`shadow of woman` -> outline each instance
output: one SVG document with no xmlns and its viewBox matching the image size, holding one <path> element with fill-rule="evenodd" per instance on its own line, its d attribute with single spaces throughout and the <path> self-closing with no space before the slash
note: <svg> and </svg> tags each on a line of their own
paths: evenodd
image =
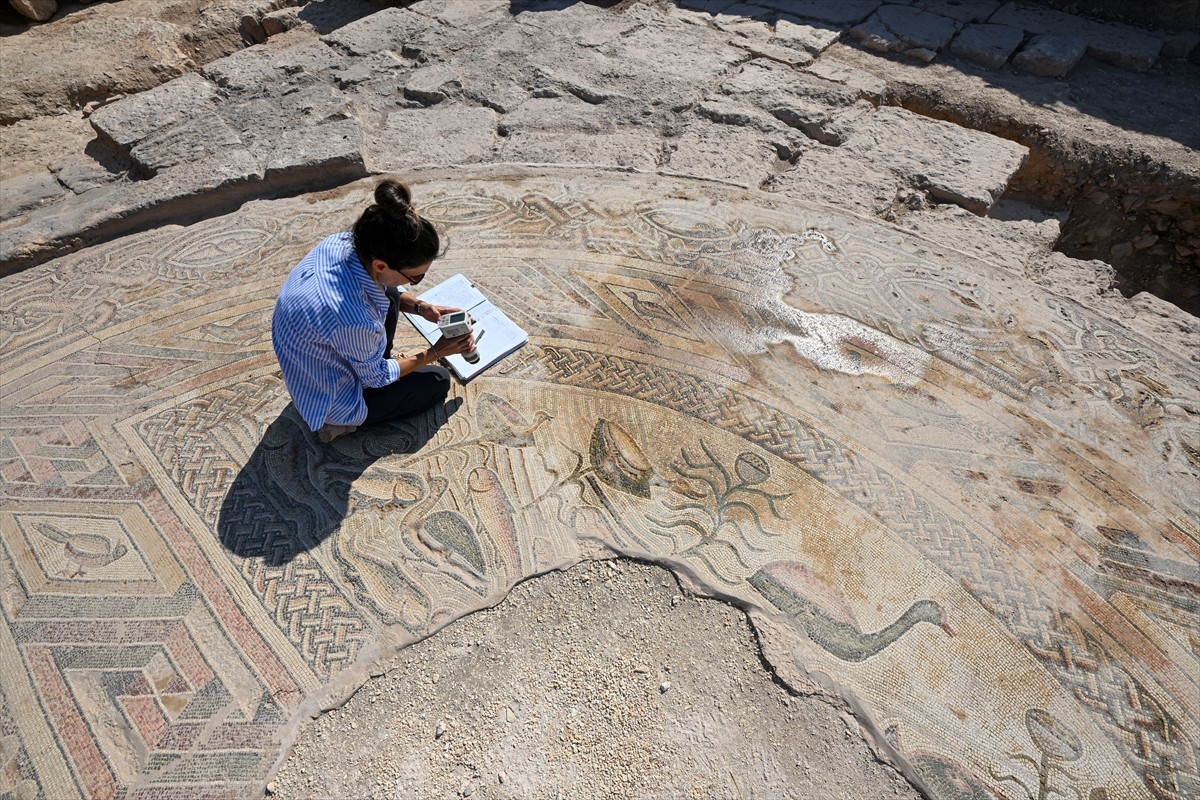
<svg viewBox="0 0 1200 800">
<path fill-rule="evenodd" d="M 279 566 L 288 563 L 300 553 L 315 548 L 342 524 L 349 510 L 352 483 L 381 457 L 418 452 L 462 405 L 462 398 L 452 398 L 442 405 L 405 419 L 373 425 L 341 437 L 327 445 L 320 443 L 291 404 L 268 427 L 251 456 L 235 478 L 223 500 L 217 522 L 218 538 L 227 550 L 242 557 L 263 559 L 268 566 Z"/>
</svg>

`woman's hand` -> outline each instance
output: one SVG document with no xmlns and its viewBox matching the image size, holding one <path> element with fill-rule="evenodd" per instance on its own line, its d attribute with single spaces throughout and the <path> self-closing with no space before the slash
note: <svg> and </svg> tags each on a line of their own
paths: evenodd
<svg viewBox="0 0 1200 800">
<path fill-rule="evenodd" d="M 451 355 L 468 352 L 474 348 L 475 338 L 473 332 L 465 335 L 448 339 L 444 338 L 439 340 L 433 347 L 434 354 L 439 358 Z"/>
<path fill-rule="evenodd" d="M 429 303 L 421 302 L 419 308 L 420 316 L 432 323 L 440 322 L 441 316 L 449 313 L 461 311 L 461 309 L 455 307 L 441 306 L 437 306 Z"/>
</svg>

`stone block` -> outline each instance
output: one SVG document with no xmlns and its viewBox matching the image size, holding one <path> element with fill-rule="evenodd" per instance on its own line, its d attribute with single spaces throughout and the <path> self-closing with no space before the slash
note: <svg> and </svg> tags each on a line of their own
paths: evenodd
<svg viewBox="0 0 1200 800">
<path fill-rule="evenodd" d="M 691 10 L 704 12 L 715 15 L 722 12 L 731 6 L 739 4 L 742 0 L 679 0 L 680 7 Z"/>
<path fill-rule="evenodd" d="M 420 14 L 435 19 L 444 24 L 465 29 L 483 29 L 486 24 L 485 20 L 502 21 L 512 15 L 512 5 L 510 0 L 423 0 L 420 7 Z"/>
<path fill-rule="evenodd" d="M 1092 25 L 1091 21 L 1057 10 L 1014 2 L 1007 2 L 992 15 L 987 21 L 994 24 L 1002 24 L 1018 27 L 1032 34 L 1047 34 L 1051 33 L 1085 39 L 1087 30 Z"/>
<path fill-rule="evenodd" d="M 1163 45 L 1160 54 L 1162 58 L 1185 60 L 1200 46 L 1200 32 L 1192 31 L 1170 31 L 1163 34 Z"/>
<path fill-rule="evenodd" d="M 403 89 L 405 97 L 429 105 L 439 103 L 461 90 L 462 86 L 459 69 L 446 64 L 433 64 L 414 71 L 404 80 Z"/>
<path fill-rule="evenodd" d="M 829 57 L 825 56 L 806 68 L 806 72 L 828 82 L 840 85 L 856 93 L 858 97 L 868 100 L 877 105 L 881 103 L 887 89 L 886 82 L 874 75 Z"/>
<path fill-rule="evenodd" d="M 957 29 L 952 19 L 907 6 L 884 5 L 867 21 L 852 28 L 849 32 L 850 36 L 868 48 L 881 52 L 907 53 L 926 61 L 932 60 L 927 54 L 935 54 L 949 43 Z"/>
<path fill-rule="evenodd" d="M 263 16 L 260 23 L 264 33 L 268 38 L 300 26 L 302 22 L 299 15 L 299 8 L 291 7 L 271 12 Z"/>
<path fill-rule="evenodd" d="M 976 214 L 984 214 L 1001 195 L 1027 156 L 1029 149 L 1014 142 L 893 107 L 882 107 L 858 123 L 854 132 L 841 148 L 869 163 L 875 170 L 891 172 L 911 187 L 924 190 L 937 199 L 962 206 Z"/>
<path fill-rule="evenodd" d="M 1001 0 L 916 0 L 911 4 L 919 9 L 953 19 L 961 25 L 966 24 L 986 21 L 1002 4 Z"/>
<path fill-rule="evenodd" d="M 287 127 L 299 124 L 306 125 L 314 125 L 332 121 L 344 120 L 350 117 L 350 100 L 346 95 L 332 86 L 323 83 L 286 93 L 278 98 L 266 98 L 277 103 L 277 118 L 268 122 L 274 127 Z"/>
<path fill-rule="evenodd" d="M 243 141 L 216 112 L 210 112 L 170 129 L 153 134 L 140 142 L 130 150 L 130 156 L 147 174 L 153 176 L 161 170 L 176 166 L 205 162 L 218 158 L 230 150 L 243 150 Z"/>
<path fill-rule="evenodd" d="M 893 175 L 837 147 L 829 147 L 817 144 L 807 148 L 791 168 L 768 178 L 761 187 L 766 191 L 856 212 L 863 215 L 874 216 L 890 205 L 902 183 Z"/>
<path fill-rule="evenodd" d="M 43 171 L 18 176 L 0 181 L 0 219 L 10 219 L 66 194 L 66 190 L 49 171 Z"/>
<path fill-rule="evenodd" d="M 800 130 L 808 137 L 826 145 L 835 146 L 843 144 L 854 131 L 856 123 L 872 111 L 874 107 L 869 101 L 861 100 L 851 106 L 831 109 L 804 103 L 775 106 L 771 111 L 773 116 L 790 127 Z"/>
<path fill-rule="evenodd" d="M 130 148 L 151 134 L 180 124 L 215 109 L 217 105 L 217 86 L 199 74 L 191 73 L 148 90 L 101 107 L 91 114 L 89 121 L 99 134 L 123 148 Z"/>
<path fill-rule="evenodd" d="M 507 137 L 498 142 L 493 161 L 516 163 L 580 164 L 651 171 L 656 169 L 662 142 L 658 134 L 646 128 L 623 128 L 591 133 L 582 133 L 567 137 L 555 132 L 532 129 L 512 130 Z"/>
<path fill-rule="evenodd" d="M 406 8 L 388 8 L 348 24 L 323 36 L 322 40 L 339 51 L 355 56 L 364 56 L 387 50 L 399 53 L 428 44 L 435 35 L 437 24 L 426 17 Z"/>
<path fill-rule="evenodd" d="M 979 64 L 991 69 L 997 69 L 1005 64 L 1024 39 L 1024 33 L 1021 29 L 1010 26 L 984 23 L 969 25 L 955 37 L 949 48 L 954 55 Z"/>
<path fill-rule="evenodd" d="M 390 113 L 380 131 L 373 135 L 368 134 L 365 145 L 370 165 L 374 171 L 396 171 L 417 166 L 477 163 L 486 160 L 497 139 L 497 125 L 500 115 L 488 108 L 442 105 L 427 109 L 398 110 Z"/>
<path fill-rule="evenodd" d="M 815 56 L 821 54 L 840 38 L 842 29 L 820 22 L 807 23 L 796 17 L 787 16 L 779 19 L 775 25 L 774 42 L 790 47 L 801 48 Z"/>
<path fill-rule="evenodd" d="M 735 16 L 719 15 L 712 21 L 716 27 L 726 32 L 751 39 L 768 40 L 772 34 L 771 27 L 766 21 Z"/>
<path fill-rule="evenodd" d="M 252 46 L 211 62 L 201 67 L 198 73 L 219 87 L 234 93 L 242 92 L 251 93 L 259 91 L 265 86 L 273 86 L 278 83 L 271 52 L 261 46 Z"/>
<path fill-rule="evenodd" d="M 70 243 L 86 243 L 121 235 L 137 229 L 168 223 L 179 223 L 228 210 L 231 205 L 261 194 L 262 169 L 256 158 L 243 150 L 226 153 L 217 161 L 185 165 L 165 170 L 150 180 L 117 184 L 95 189 L 32 212 L 26 225 L 0 233 L 0 262 L 17 262 L 35 257 L 48 250 L 63 249 Z"/>
<path fill-rule="evenodd" d="M 1088 36 L 1088 54 L 1098 60 L 1110 63 L 1133 72 L 1143 73 L 1149 70 L 1157 60 L 1162 50 L 1163 40 L 1162 36 L 1119 24 L 1094 25 Z"/>
<path fill-rule="evenodd" d="M 1011 2 L 1001 7 L 988 21 L 993 23 L 1011 25 L 1031 33 L 1058 36 L 1085 41 L 1090 56 L 1136 72 L 1145 72 L 1157 59 L 1163 44 L 1163 36 L 1125 25 L 1095 21 L 1052 9 L 1024 5 Z"/>
<path fill-rule="evenodd" d="M 719 86 L 721 93 L 729 97 L 744 99 L 765 110 L 796 100 L 802 100 L 819 108 L 833 109 L 853 105 L 859 98 L 858 93 L 844 85 L 814 76 L 809 71 L 799 72 L 788 67 L 776 64 L 752 62 L 745 65 L 741 72 L 726 79 Z"/>
<path fill-rule="evenodd" d="M 669 154 L 659 169 L 665 173 L 718 179 L 746 188 L 758 188 L 777 168 L 781 158 L 799 156 L 798 143 L 776 141 L 777 137 L 749 128 L 731 127 L 702 120 L 695 120 L 678 136 L 667 140 Z"/>
<path fill-rule="evenodd" d="M 26 18 L 39 22 L 49 20 L 58 10 L 57 0 L 9 0 L 14 10 Z"/>
<path fill-rule="evenodd" d="M 531 98 L 498 120 L 498 131 L 503 137 L 513 133 L 542 131 L 568 138 L 575 133 L 592 134 L 611 132 L 614 128 L 612 117 L 606 110 L 594 105 L 585 103 L 574 98 L 559 97 Z"/>
<path fill-rule="evenodd" d="M 272 51 L 271 65 L 289 77 L 302 75 L 313 76 L 323 76 L 331 70 L 346 63 L 347 59 L 321 40 L 310 40 L 276 51 Z"/>
<path fill-rule="evenodd" d="M 713 122 L 729 126 L 752 128 L 764 132 L 775 132 L 781 129 L 782 123 L 773 116 L 752 105 L 720 98 L 703 100 L 695 109 L 697 115 Z"/>
<path fill-rule="evenodd" d="M 359 139 L 359 126 L 355 120 L 349 119 L 310 127 L 299 127 L 285 131 L 267 162 L 264 178 L 270 184 L 285 184 L 292 188 L 322 182 L 326 185 L 337 175 L 338 182 L 348 182 L 368 175 Z"/>
<path fill-rule="evenodd" d="M 1061 77 L 1072 69 L 1084 55 L 1087 49 L 1087 42 L 1077 38 L 1047 34 L 1038 34 L 1019 52 L 1012 59 L 1013 66 L 1023 72 L 1044 77 Z"/>
<path fill-rule="evenodd" d="M 763 39 L 750 39 L 733 40 L 729 43 L 745 50 L 753 56 L 767 58 L 794 67 L 803 67 L 813 63 L 814 59 L 806 50 L 782 45 Z"/>
<path fill-rule="evenodd" d="M 719 25 L 740 20 L 760 20 L 766 18 L 771 12 L 759 4 L 752 4 L 745 2 L 736 2 L 718 12 L 714 21 Z"/>
<path fill-rule="evenodd" d="M 813 20 L 839 26 L 851 25 L 865 20 L 881 6 L 881 0 L 805 0 L 801 3 L 794 0 L 753 0 L 756 5 L 806 20 Z"/>
<path fill-rule="evenodd" d="M 732 65 L 744 60 L 744 52 L 725 43 L 714 43 L 711 31 L 672 20 L 665 26 L 641 26 L 595 49 L 599 55 L 611 59 L 626 74 L 645 73 L 636 79 L 643 83 L 648 76 L 658 80 L 680 79 L 693 86 L 714 79 Z M 584 68 L 577 67 L 577 72 L 584 73 Z"/>
<path fill-rule="evenodd" d="M 260 94 L 269 86 L 271 95 L 282 95 L 292 87 L 308 85 L 346 59 L 339 59 L 336 52 L 319 40 L 311 40 L 283 49 L 275 50 L 260 46 L 246 48 L 224 58 L 213 61 L 201 68 L 200 72 L 216 85 L 230 93 Z"/>
<path fill-rule="evenodd" d="M 119 179 L 121 175 L 110 171 L 93 159 L 80 154 L 66 157 L 50 164 L 49 168 L 59 182 L 76 194 L 80 194 L 111 183 Z"/>
</svg>

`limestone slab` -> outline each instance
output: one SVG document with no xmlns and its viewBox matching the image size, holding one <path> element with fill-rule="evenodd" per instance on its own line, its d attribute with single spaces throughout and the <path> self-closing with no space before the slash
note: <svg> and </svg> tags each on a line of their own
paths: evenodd
<svg viewBox="0 0 1200 800">
<path fill-rule="evenodd" d="M 322 37 L 325 42 L 344 53 L 354 56 L 367 56 L 384 50 L 402 53 L 427 45 L 436 38 L 437 23 L 407 8 L 389 8 L 382 11 L 348 24 Z"/>
<path fill-rule="evenodd" d="M 176 166 L 207 162 L 211 159 L 221 157 L 226 151 L 244 149 L 244 143 L 236 132 L 216 112 L 209 112 L 189 120 L 178 126 L 155 133 L 142 140 L 130 150 L 130 155 L 136 164 L 144 170 L 147 176 L 152 176 L 161 170 Z"/>
<path fill-rule="evenodd" d="M 931 61 L 938 51 L 947 45 L 956 31 L 956 25 L 952 19 L 911 7 L 889 4 L 881 6 L 873 16 L 864 22 L 850 29 L 849 35 L 871 49 L 881 52 L 894 52 L 907 54 L 926 62 Z"/>
<path fill-rule="evenodd" d="M 500 115 L 488 108 L 444 105 L 428 109 L 400 110 L 390 113 L 378 134 L 371 134 L 365 147 L 371 167 L 377 171 L 401 171 L 422 165 L 476 163 L 485 159 L 497 140 L 497 126 Z"/>
<path fill-rule="evenodd" d="M 1090 55 L 1100 60 L 1112 63 L 1135 72 L 1145 72 L 1156 62 L 1164 41 L 1161 35 L 1117 23 L 1099 22 L 1052 9 L 1009 2 L 999 9 L 988 21 L 995 23 L 1011 25 L 1035 34 L 1062 36 L 1085 41 Z"/>
<path fill-rule="evenodd" d="M 7 219 L 21 214 L 46 202 L 64 196 L 64 186 L 48 171 L 29 173 L 0 181 L 0 219 Z"/>
<path fill-rule="evenodd" d="M 841 28 L 828 23 L 806 22 L 797 17 L 783 16 L 776 21 L 774 35 L 775 41 L 788 46 L 802 48 L 815 56 L 820 55 L 839 39 L 842 32 Z"/>
<path fill-rule="evenodd" d="M 916 0 L 911 4 L 916 8 L 932 13 L 951 18 L 960 24 L 978 23 L 988 20 L 991 15 L 1003 5 L 1003 0 Z"/>
<path fill-rule="evenodd" d="M 886 82 L 875 75 L 826 55 L 805 68 L 806 72 L 830 83 L 841 85 L 863 99 L 867 99 L 876 104 L 882 103 L 887 87 Z"/>
<path fill-rule="evenodd" d="M 847 137 L 855 119 L 861 112 L 858 93 L 846 86 L 779 66 L 752 63 L 746 65 L 741 72 L 721 84 L 721 92 L 730 99 L 750 103 L 790 126 L 800 130 L 810 137 L 828 144 L 840 144 Z"/>
<path fill-rule="evenodd" d="M 790 168 L 779 171 L 768 178 L 762 186 L 763 190 L 799 201 L 823 203 L 842 210 L 873 218 L 878 217 L 892 202 L 898 191 L 904 188 L 904 182 L 891 173 L 839 147 L 815 144 L 805 149 Z"/>
<path fill-rule="evenodd" d="M 700 124 L 694 122 L 686 127 L 679 136 L 671 138 L 666 144 L 667 153 L 658 169 L 670 174 L 707 174 L 717 179 L 747 188 L 756 188 L 771 175 L 782 156 L 798 153 L 793 143 L 783 143 L 780 136 L 775 138 L 754 129 L 717 124 Z"/>
<path fill-rule="evenodd" d="M 863 21 L 879 8 L 881 4 L 880 0 L 808 0 L 798 3 L 793 0 L 753 0 L 756 5 L 807 20 L 812 20 L 838 26 L 849 25 Z"/>
<path fill-rule="evenodd" d="M 62 158 L 51 163 L 49 167 L 59 182 L 77 194 L 109 184 L 120 179 L 121 175 L 106 168 L 94 159 L 85 156 L 77 155 Z"/>
<path fill-rule="evenodd" d="M 340 177 L 344 181 L 356 180 L 366 174 L 360 139 L 359 125 L 355 120 L 347 119 L 309 127 L 305 126 L 286 131 L 281 136 L 275 149 L 266 163 L 265 181 L 301 186 L 319 177 L 327 185 Z"/>
<path fill-rule="evenodd" d="M 925 189 L 938 199 L 960 205 L 977 214 L 983 214 L 1002 194 L 1028 154 L 1028 148 L 1005 139 L 914 114 L 904 109 L 884 107 L 859 121 L 843 148 L 874 165 L 875 169 L 892 172 L 912 187 Z"/>
<path fill-rule="evenodd" d="M 1162 36 L 1137 29 L 1130 26 L 1111 23 L 1094 29 L 1088 36 L 1088 54 L 1101 61 L 1111 63 L 1133 72 L 1147 72 L 1157 61 L 1164 44 Z"/>
<path fill-rule="evenodd" d="M 197 73 L 190 73 L 149 90 L 103 106 L 92 113 L 88 121 L 99 133 L 124 148 L 129 148 L 151 134 L 177 125 L 217 108 L 218 86 Z"/>
<path fill-rule="evenodd" d="M 1031 39 L 1012 59 L 1013 66 L 1023 72 L 1044 77 L 1061 77 L 1075 67 L 1087 50 L 1087 42 L 1083 39 L 1051 34 L 1039 34 Z"/>
<path fill-rule="evenodd" d="M 525 164 L 569 164 L 652 171 L 657 167 L 662 146 L 660 137 L 648 129 L 622 128 L 582 133 L 570 138 L 547 130 L 524 128 L 511 130 L 496 144 L 495 153 L 497 161 Z"/>
<path fill-rule="evenodd" d="M 960 57 L 982 65 L 991 69 L 998 69 L 1004 65 L 1024 40 L 1024 31 L 1012 26 L 987 23 L 968 25 L 955 37 L 950 47 L 951 52 Z"/>
<path fill-rule="evenodd" d="M 406 77 L 403 83 L 404 95 L 426 104 L 434 104 L 442 101 L 462 88 L 461 73 L 455 66 L 446 64 L 434 64 L 414 70 Z"/>
</svg>

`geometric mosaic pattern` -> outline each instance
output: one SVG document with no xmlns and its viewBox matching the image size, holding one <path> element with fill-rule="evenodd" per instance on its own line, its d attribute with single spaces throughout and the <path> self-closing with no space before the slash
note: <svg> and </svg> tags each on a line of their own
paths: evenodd
<svg viewBox="0 0 1200 800">
<path fill-rule="evenodd" d="M 16 797 L 238 797 L 258 791 L 308 713 L 361 684 L 374 660 L 502 597 L 518 579 L 576 562 L 596 546 L 661 562 L 701 588 L 751 607 L 768 657 L 785 681 L 831 688 L 852 698 L 937 798 L 1182 798 L 1200 795 L 1200 405 L 1194 360 L 986 263 L 930 245 L 879 222 L 792 201 L 775 209 L 737 190 L 661 178 L 545 176 L 419 181 L 415 196 L 451 242 L 438 273 L 465 272 L 532 334 L 529 345 L 427 415 L 317 444 L 289 404 L 269 344 L 269 314 L 283 276 L 316 240 L 353 222 L 372 187 L 357 183 L 339 196 L 255 203 L 218 220 L 127 237 L 5 278 L 1 312 L 3 412 L 0 422 L 0 604 L 0 790 Z"/>
</svg>

